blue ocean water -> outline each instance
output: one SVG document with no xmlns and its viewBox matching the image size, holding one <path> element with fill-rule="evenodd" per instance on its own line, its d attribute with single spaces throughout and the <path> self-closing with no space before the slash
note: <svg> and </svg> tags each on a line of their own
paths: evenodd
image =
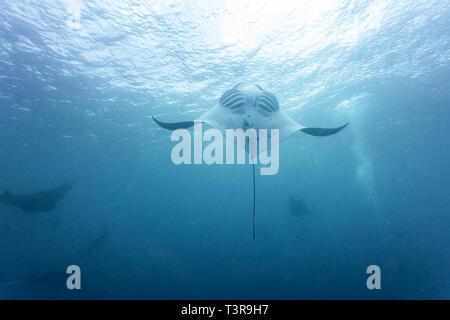
<svg viewBox="0 0 450 320">
<path fill-rule="evenodd" d="M 213 1 L 27 1 L 1 0 L 0 5 L 0 189 L 23 195 L 51 188 L 70 180 L 76 181 L 75 187 L 51 212 L 27 213 L 16 207 L 0 205 L 0 299 L 110 299 L 450 299 L 450 169 L 450 3 L 446 1 Z M 171 160 L 170 134 L 153 123 L 152 115 L 173 122 L 198 117 L 215 104 L 222 93 L 239 83 L 260 85 L 277 96 L 281 110 L 306 127 L 335 127 L 349 121 L 349 126 L 337 135 L 321 138 L 298 133 L 280 144 L 280 169 L 276 176 L 256 176 L 256 241 L 252 240 L 252 171 L 250 165 L 174 165 Z M 62 271 L 74 264 L 81 267 L 82 290 L 68 290 L 62 282 L 29 281 L 1 286 L 55 270 Z M 367 290 L 367 266 L 375 264 L 381 268 L 381 290 Z M 294 218 L 289 210 L 289 197 L 303 198 L 311 214 Z"/>
</svg>

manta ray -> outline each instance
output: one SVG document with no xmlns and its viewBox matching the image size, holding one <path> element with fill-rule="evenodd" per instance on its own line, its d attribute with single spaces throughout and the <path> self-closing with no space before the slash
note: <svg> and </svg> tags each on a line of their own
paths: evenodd
<svg viewBox="0 0 450 320">
<path fill-rule="evenodd" d="M 194 120 L 175 122 L 164 122 L 152 117 L 155 122 L 161 127 L 169 130 L 184 129 L 190 128 L 197 122 L 206 123 L 219 130 L 226 136 L 226 129 L 241 129 L 245 131 L 250 128 L 254 128 L 259 136 L 260 129 L 279 129 L 279 142 L 283 141 L 296 132 L 300 131 L 306 134 L 319 137 L 329 136 L 338 133 L 346 127 L 348 123 L 336 128 L 321 128 L 305 127 L 299 124 L 281 110 L 276 97 L 271 93 L 256 85 L 256 89 L 240 89 L 242 84 L 239 84 L 234 87 L 223 94 L 216 105 L 200 117 Z M 255 208 L 256 198 L 255 175 L 255 166 L 253 163 L 253 239 L 255 239 Z M 269 150 L 269 146 L 266 150 L 257 149 L 257 154 Z M 252 158 L 255 154 L 250 154 Z"/>
<path fill-rule="evenodd" d="M 86 248 L 85 255 L 86 256 L 90 256 L 94 254 L 96 252 L 103 246 L 104 246 L 107 241 L 109 236 L 108 229 L 107 230 L 105 226 L 103 230 L 96 238 L 95 238 L 89 242 Z"/>
<path fill-rule="evenodd" d="M 49 211 L 55 208 L 59 201 L 63 199 L 71 190 L 75 184 L 72 182 L 68 182 L 48 190 L 29 194 L 21 195 L 17 195 L 13 194 L 9 191 L 6 191 L 2 194 L 0 194 L 0 203 L 7 205 L 15 206 L 20 208 L 26 212 L 40 212 Z"/>
<path fill-rule="evenodd" d="M 303 200 L 300 198 L 289 197 L 289 207 L 291 215 L 297 217 L 310 214 L 310 211 Z"/>
<path fill-rule="evenodd" d="M 5 287 L 11 286 L 19 284 L 33 284 L 48 285 L 65 284 L 68 275 L 64 272 L 57 270 L 51 270 L 41 274 L 37 274 L 28 276 L 22 279 L 8 282 L 0 284 L 0 288 Z"/>
</svg>

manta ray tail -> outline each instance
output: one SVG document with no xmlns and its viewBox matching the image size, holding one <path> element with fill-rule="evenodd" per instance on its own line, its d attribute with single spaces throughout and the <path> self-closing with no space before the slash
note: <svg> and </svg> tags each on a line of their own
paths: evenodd
<svg viewBox="0 0 450 320">
<path fill-rule="evenodd" d="M 335 134 L 339 132 L 345 128 L 348 124 L 347 122 L 345 125 L 335 128 L 304 128 L 299 131 L 301 131 L 307 134 L 314 136 L 327 136 Z"/>
<path fill-rule="evenodd" d="M 162 122 L 158 120 L 154 117 L 151 118 L 156 122 L 154 123 L 156 123 L 163 128 L 170 130 L 183 129 L 189 128 L 193 126 L 194 125 L 194 121 L 187 121 L 170 123 Z"/>
<path fill-rule="evenodd" d="M 253 231 L 253 240 L 255 240 L 255 214 L 256 196 L 256 192 L 255 175 L 255 164 L 252 164 L 253 168 L 253 217 L 252 221 Z"/>
</svg>

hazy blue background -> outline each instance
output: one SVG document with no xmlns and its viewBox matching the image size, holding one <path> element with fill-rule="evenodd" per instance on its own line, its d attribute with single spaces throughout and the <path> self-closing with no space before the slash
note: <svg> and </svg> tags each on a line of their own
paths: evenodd
<svg viewBox="0 0 450 320">
<path fill-rule="evenodd" d="M 76 264 L 82 269 L 82 291 L 68 291 L 63 283 L 56 285 L 29 283 L 0 287 L 0 298 L 222 298 L 287 299 L 310 298 L 450 298 L 450 200 L 449 193 L 450 171 L 450 1 L 229 1 L 226 5 L 221 1 L 0 1 L 0 190 L 24 193 L 47 189 L 74 178 L 76 186 L 54 211 L 30 215 L 16 208 L 0 205 L 0 284 Z M 280 172 L 274 176 L 257 176 L 257 241 L 251 239 L 252 180 L 250 166 L 174 166 L 170 159 L 170 133 L 156 126 L 150 118 L 154 114 L 167 121 L 195 118 L 213 105 L 223 92 L 239 82 L 259 84 L 277 96 L 282 109 L 304 126 L 334 127 L 350 120 L 349 128 L 330 138 L 317 138 L 298 133 L 280 145 Z M 377 292 L 366 290 L 366 268 L 375 263 L 382 269 L 382 290 Z M 289 214 L 288 197 L 303 197 L 313 214 L 297 218 Z M 93 250 L 88 249 L 101 234 L 106 235 Z"/>
</svg>

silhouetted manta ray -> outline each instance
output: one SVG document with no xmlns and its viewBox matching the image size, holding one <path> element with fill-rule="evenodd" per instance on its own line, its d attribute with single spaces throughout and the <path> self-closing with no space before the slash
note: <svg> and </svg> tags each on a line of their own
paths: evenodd
<svg viewBox="0 0 450 320">
<path fill-rule="evenodd" d="M 271 93 L 256 85 L 258 90 L 243 90 L 239 89 L 240 83 L 233 88 L 225 92 L 214 107 L 196 120 L 207 123 L 215 128 L 219 129 L 225 137 L 226 135 L 226 129 L 241 129 L 246 130 L 253 127 L 259 135 L 259 129 L 279 129 L 279 142 L 284 140 L 294 133 L 298 131 L 314 136 L 322 137 L 332 135 L 337 133 L 346 127 L 348 123 L 336 128 L 317 128 L 303 127 L 283 112 L 280 108 L 276 97 Z M 160 121 L 153 117 L 152 118 L 161 127 L 169 130 L 184 129 L 192 127 L 195 123 L 195 120 L 170 123 Z M 253 239 L 255 239 L 255 203 L 256 199 L 255 182 L 255 167 L 253 164 L 253 189 L 254 193 L 253 210 Z M 258 153 L 262 152 L 267 150 L 257 150 Z M 271 147 L 268 145 L 267 149 Z"/>
<path fill-rule="evenodd" d="M 41 284 L 48 285 L 65 284 L 68 275 L 64 272 L 57 270 L 51 270 L 41 274 L 32 275 L 20 280 L 12 281 L 0 284 L 0 287 L 5 287 L 23 283 L 28 284 Z"/>
<path fill-rule="evenodd" d="M 310 212 L 308 208 L 302 199 L 300 198 L 295 199 L 294 197 L 290 197 L 289 200 L 289 204 L 290 212 L 293 216 L 297 217 L 310 214 Z"/>
<path fill-rule="evenodd" d="M 34 193 L 22 195 L 14 195 L 9 191 L 5 191 L 0 197 L 0 203 L 15 206 L 20 208 L 26 212 L 39 212 L 48 211 L 54 209 L 58 202 L 64 198 L 70 191 L 73 187 L 74 183 L 72 182 L 68 182 L 63 184 L 52 189 Z"/>
<path fill-rule="evenodd" d="M 104 246 L 107 241 L 109 236 L 108 229 L 107 230 L 105 226 L 103 230 L 103 231 L 87 245 L 85 254 L 86 256 L 90 256 L 95 252 L 99 250 L 102 246 Z"/>
</svg>

